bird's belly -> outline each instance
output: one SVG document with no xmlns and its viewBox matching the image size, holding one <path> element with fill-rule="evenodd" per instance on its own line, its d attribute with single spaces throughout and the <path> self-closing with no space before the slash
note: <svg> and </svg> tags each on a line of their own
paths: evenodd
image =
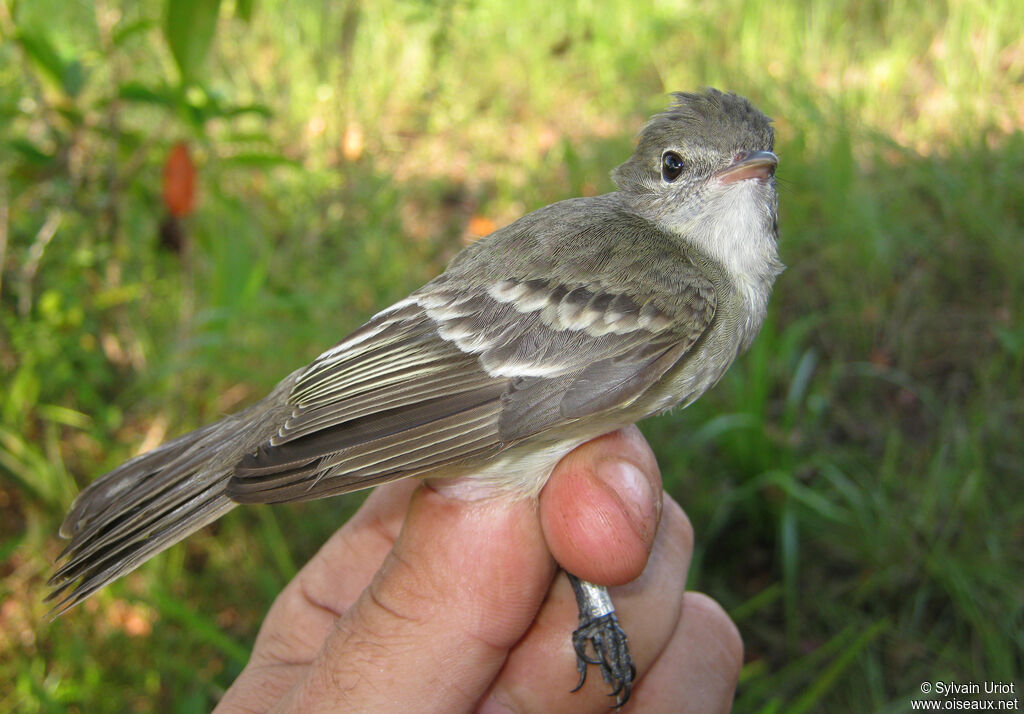
<svg viewBox="0 0 1024 714">
<path fill-rule="evenodd" d="M 565 455 L 593 436 L 587 435 L 540 445 L 528 442 L 511 448 L 491 458 L 484 463 L 451 471 L 449 475 L 432 476 L 426 479 L 434 490 L 468 500 L 477 500 L 493 497 L 511 499 L 534 498 L 538 496 L 554 468 Z"/>
</svg>

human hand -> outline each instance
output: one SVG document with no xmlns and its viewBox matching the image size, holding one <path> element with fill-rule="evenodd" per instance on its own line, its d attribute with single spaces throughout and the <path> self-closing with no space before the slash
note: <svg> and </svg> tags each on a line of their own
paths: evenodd
<svg viewBox="0 0 1024 714">
<path fill-rule="evenodd" d="M 248 665 L 219 703 L 218 712 L 284 711 L 461 712 L 607 712 L 614 702 L 595 670 L 579 692 L 570 693 L 578 675 L 570 635 L 577 624 L 576 599 L 560 566 L 586 580 L 611 586 L 620 622 L 628 634 L 638 677 L 625 710 L 652 712 L 728 712 L 742 659 L 742 644 L 735 626 L 714 600 L 683 591 L 692 551 L 692 528 L 679 506 L 663 493 L 655 457 L 634 426 L 593 440 L 567 455 L 555 469 L 538 502 L 461 501 L 409 480 L 377 488 L 359 511 L 324 546 L 279 595 L 264 621 Z"/>
</svg>

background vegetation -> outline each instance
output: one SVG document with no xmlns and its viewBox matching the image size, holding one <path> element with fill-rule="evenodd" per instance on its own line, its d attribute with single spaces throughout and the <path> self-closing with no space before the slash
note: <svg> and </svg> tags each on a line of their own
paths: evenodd
<svg viewBox="0 0 1024 714">
<path fill-rule="evenodd" d="M 54 622 L 45 621 L 44 582 L 58 550 L 57 527 L 75 492 L 92 478 L 138 452 L 249 402 L 379 308 L 430 278 L 467 241 L 552 200 L 609 190 L 608 171 L 630 154 L 632 136 L 671 90 L 713 85 L 746 94 L 777 120 L 784 262 L 764 334 L 716 390 L 688 410 L 647 423 L 668 487 L 694 520 L 699 546 L 690 584 L 721 600 L 741 626 L 748 652 L 735 710 L 742 712 L 907 711 L 922 681 L 1017 681 L 1024 667 L 1024 394 L 1024 4 L 1011 0 L 886 3 L 869 0 L 682 1 L 392 0 L 377 2 L 0 0 L 0 638 L 0 711 L 206 711 L 240 671 L 264 611 L 286 580 L 360 501 L 352 497 L 289 507 L 241 509 Z M 177 142 L 184 142 L 198 173 L 195 210 L 163 199 L 162 171 Z"/>
</svg>

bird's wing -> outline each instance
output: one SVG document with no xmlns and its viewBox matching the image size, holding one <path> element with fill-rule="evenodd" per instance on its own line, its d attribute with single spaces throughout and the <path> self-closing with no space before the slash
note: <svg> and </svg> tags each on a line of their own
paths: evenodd
<svg viewBox="0 0 1024 714">
<path fill-rule="evenodd" d="M 579 419 L 634 400 L 685 354 L 710 324 L 717 306 L 713 286 L 697 269 L 686 263 L 675 294 L 640 293 L 636 296 L 568 284 L 553 278 L 508 279 L 477 287 L 446 274 L 377 316 L 311 364 L 297 379 L 288 400 L 294 409 L 274 437 L 240 462 L 226 492 L 239 502 L 272 502 L 310 499 L 356 489 L 497 452 L 518 441 L 570 420 Z"/>
</svg>

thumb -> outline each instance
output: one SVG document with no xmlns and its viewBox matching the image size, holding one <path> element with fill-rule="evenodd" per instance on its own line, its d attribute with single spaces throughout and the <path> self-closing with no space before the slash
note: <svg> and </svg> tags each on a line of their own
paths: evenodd
<svg viewBox="0 0 1024 714">
<path fill-rule="evenodd" d="M 423 711 L 432 710 L 450 712 L 471 710 L 501 669 L 509 650 L 529 628 L 549 587 L 556 568 L 542 537 L 532 501 L 504 502 L 496 499 L 463 502 L 423 487 L 413 496 L 406 522 L 390 554 L 368 588 L 340 618 L 303 682 L 293 689 L 286 707 L 299 711 Z"/>
<path fill-rule="evenodd" d="M 605 585 L 619 585 L 632 581 L 643 572 L 652 549 L 661 515 L 663 494 L 659 469 L 654 455 L 638 428 L 631 426 L 589 441 L 567 455 L 555 470 L 540 497 L 540 518 L 548 545 L 558 563 L 568 571 L 588 581 Z"/>
</svg>

